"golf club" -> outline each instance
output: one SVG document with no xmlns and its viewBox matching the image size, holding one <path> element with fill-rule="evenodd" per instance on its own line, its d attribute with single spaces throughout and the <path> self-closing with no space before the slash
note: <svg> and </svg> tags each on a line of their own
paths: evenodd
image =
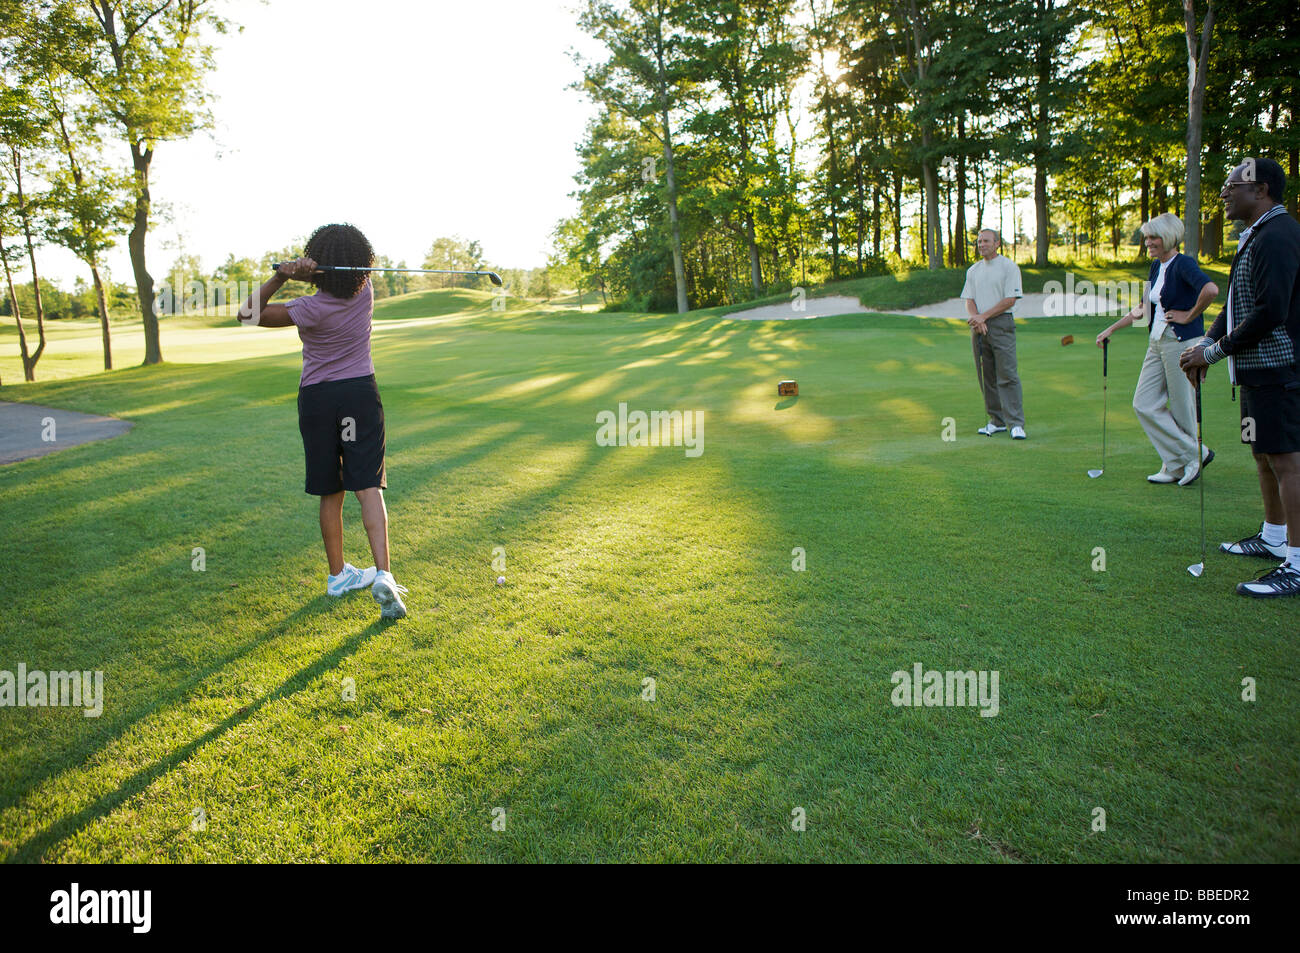
<svg viewBox="0 0 1300 953">
<path fill-rule="evenodd" d="M 421 269 L 398 268 L 373 266 L 369 267 L 341 266 L 321 266 L 317 268 L 317 273 L 336 271 L 396 272 L 405 273 L 487 276 L 493 285 L 501 287 L 503 283 L 499 275 L 494 272 L 481 270 L 473 271 Z M 273 271 L 277 271 L 282 263 L 278 261 L 271 266 Z"/>
<path fill-rule="evenodd" d="M 1188 567 L 1188 572 L 1195 577 L 1200 577 L 1204 570 L 1206 548 L 1205 519 L 1204 475 L 1202 471 L 1199 477 L 1200 487 L 1201 556 L 1201 561 Z M 1201 386 L 1199 380 L 1195 386 L 1195 396 L 1197 431 L 1197 444 L 1198 460 L 1203 456 L 1202 434 L 1201 423 L 1202 419 L 1201 402 Z"/>
<path fill-rule="evenodd" d="M 1087 475 L 1091 478 L 1099 478 L 1104 472 L 1104 468 L 1106 452 L 1106 438 L 1108 379 L 1108 351 L 1109 337 L 1102 341 L 1103 351 L 1103 429 L 1102 433 L 1103 441 L 1101 468 L 1088 470 Z"/>
</svg>

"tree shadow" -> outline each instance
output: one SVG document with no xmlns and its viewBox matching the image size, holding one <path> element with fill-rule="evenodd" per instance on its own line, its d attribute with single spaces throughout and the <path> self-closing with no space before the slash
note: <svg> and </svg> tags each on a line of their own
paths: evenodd
<svg viewBox="0 0 1300 953">
<path fill-rule="evenodd" d="M 130 776 L 115 789 L 74 814 L 60 818 L 19 845 L 8 860 L 23 863 L 39 862 L 47 851 L 57 844 L 76 835 L 98 819 L 106 817 L 130 798 L 142 791 L 159 778 L 181 765 L 207 745 L 250 719 L 268 704 L 294 695 L 322 674 L 337 667 L 344 659 L 354 654 L 369 639 L 386 629 L 392 623 L 376 620 L 361 631 L 351 636 L 335 649 L 286 678 L 279 687 L 240 709 L 200 736 Z"/>
</svg>

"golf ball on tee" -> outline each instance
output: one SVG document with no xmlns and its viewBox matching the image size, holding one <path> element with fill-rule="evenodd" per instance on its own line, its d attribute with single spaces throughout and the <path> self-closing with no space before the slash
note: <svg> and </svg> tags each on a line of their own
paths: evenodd
<svg viewBox="0 0 1300 953">
<path fill-rule="evenodd" d="M 504 576 L 498 576 L 496 580 L 496 585 L 500 586 L 504 585 L 506 580 Z"/>
</svg>

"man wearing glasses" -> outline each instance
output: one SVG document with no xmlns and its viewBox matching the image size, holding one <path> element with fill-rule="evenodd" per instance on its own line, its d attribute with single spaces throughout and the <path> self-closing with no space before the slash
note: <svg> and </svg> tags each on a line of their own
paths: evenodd
<svg viewBox="0 0 1300 953">
<path fill-rule="evenodd" d="M 1271 159 L 1248 159 L 1232 170 L 1221 193 L 1226 217 L 1245 223 L 1229 277 L 1227 303 L 1204 339 L 1182 352 L 1179 365 L 1197 387 L 1210 365 L 1227 360 L 1231 382 L 1241 387 L 1242 442 L 1251 446 L 1257 468 L 1265 518 L 1260 533 L 1219 547 L 1225 553 L 1282 560 L 1282 564 L 1235 588 L 1239 594 L 1258 598 L 1300 595 L 1300 225 L 1281 205 L 1286 180 L 1281 166 Z"/>
</svg>

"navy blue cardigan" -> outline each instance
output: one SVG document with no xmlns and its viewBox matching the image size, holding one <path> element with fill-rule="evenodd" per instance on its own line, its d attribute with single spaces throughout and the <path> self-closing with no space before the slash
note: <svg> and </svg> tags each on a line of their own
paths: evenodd
<svg viewBox="0 0 1300 953">
<path fill-rule="evenodd" d="M 1164 310 L 1190 311 L 1194 306 L 1201 290 L 1210 280 L 1191 256 L 1177 252 L 1168 264 L 1164 283 L 1158 300 Z M 1198 338 L 1204 335 L 1204 314 L 1187 324 L 1168 323 L 1179 340 Z M 1151 264 L 1147 287 L 1154 285 L 1161 262 L 1156 258 Z M 1154 305 L 1148 317 L 1154 318 Z"/>
</svg>

